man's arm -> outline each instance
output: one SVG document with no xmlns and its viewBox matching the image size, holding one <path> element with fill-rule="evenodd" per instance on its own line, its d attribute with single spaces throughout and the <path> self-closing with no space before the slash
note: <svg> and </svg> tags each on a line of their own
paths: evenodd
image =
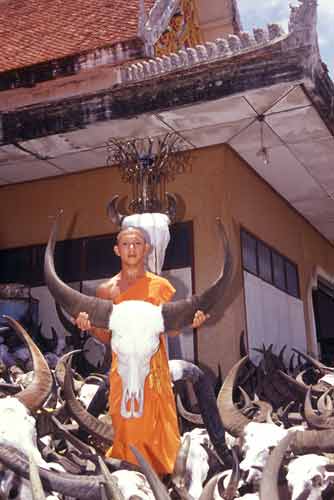
<svg viewBox="0 0 334 500">
<path fill-rule="evenodd" d="M 202 325 L 210 316 L 209 314 L 205 314 L 202 310 L 197 310 L 194 316 L 192 324 L 192 328 L 200 328 Z M 168 336 L 174 337 L 180 334 L 180 330 L 174 330 L 176 331 L 171 331 L 167 332 Z"/>
<path fill-rule="evenodd" d="M 88 331 L 92 335 L 105 344 L 109 343 L 111 339 L 111 333 L 109 330 L 92 326 L 89 317 L 88 313 L 84 312 L 80 312 L 74 322 L 82 331 Z M 110 287 L 111 279 L 109 282 L 103 283 L 97 288 L 96 292 L 96 296 L 104 299 L 111 300 L 111 296 Z"/>
<path fill-rule="evenodd" d="M 175 292 L 175 289 L 168 280 L 164 280 L 160 288 L 160 295 L 163 303 L 171 301 L 172 298 Z M 200 328 L 202 325 L 210 316 L 209 314 L 205 314 L 202 310 L 197 310 L 194 315 L 192 323 L 192 328 Z M 168 336 L 174 337 L 180 334 L 180 330 L 175 330 L 166 332 Z"/>
</svg>

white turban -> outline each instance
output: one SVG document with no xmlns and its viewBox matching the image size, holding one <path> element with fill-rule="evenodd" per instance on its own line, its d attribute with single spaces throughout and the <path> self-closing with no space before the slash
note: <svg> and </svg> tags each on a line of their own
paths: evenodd
<svg viewBox="0 0 334 500">
<path fill-rule="evenodd" d="M 125 217 L 122 222 L 122 229 L 129 227 L 135 227 L 140 229 L 148 236 L 151 247 L 151 251 L 147 258 L 147 267 L 149 271 L 157 274 L 161 274 L 165 256 L 165 254 L 170 238 L 169 228 L 170 220 L 166 214 L 158 213 L 143 213 L 141 214 L 134 214 Z"/>
</svg>

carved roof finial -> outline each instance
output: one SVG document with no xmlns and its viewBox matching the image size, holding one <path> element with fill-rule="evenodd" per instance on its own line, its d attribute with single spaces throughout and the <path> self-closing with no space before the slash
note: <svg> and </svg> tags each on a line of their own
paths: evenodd
<svg viewBox="0 0 334 500">
<path fill-rule="evenodd" d="M 232 0 L 231 6 L 232 10 L 232 22 L 234 33 L 235 34 L 239 35 L 243 30 L 243 28 L 240 16 L 237 0 Z"/>
<path fill-rule="evenodd" d="M 298 0 L 299 4 L 298 6 L 294 6 L 290 5 L 289 34 L 288 40 L 290 45 L 292 43 L 294 47 L 311 47 L 311 51 L 307 61 L 308 69 L 312 75 L 317 67 L 318 68 L 321 63 L 320 53 L 318 44 L 317 23 L 317 7 L 318 3 L 317 0 Z"/>
<path fill-rule="evenodd" d="M 311 31 L 316 33 L 317 17 L 317 7 L 318 3 L 317 0 L 298 0 L 300 5 L 296 6 L 290 5 L 289 33 L 297 31 Z"/>
<path fill-rule="evenodd" d="M 141 37 L 143 37 L 145 33 L 145 25 L 147 21 L 147 17 L 145 7 L 144 0 L 137 0 L 139 1 L 139 5 L 138 24 L 138 35 Z"/>
</svg>

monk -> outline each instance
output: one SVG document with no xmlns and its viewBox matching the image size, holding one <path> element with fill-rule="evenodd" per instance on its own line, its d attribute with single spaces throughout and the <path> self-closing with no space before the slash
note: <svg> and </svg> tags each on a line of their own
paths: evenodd
<svg viewBox="0 0 334 500">
<path fill-rule="evenodd" d="M 146 379 L 144 389 L 144 406 L 143 415 L 138 418 L 123 418 L 120 412 L 122 393 L 122 382 L 117 370 L 117 355 L 112 352 L 112 367 L 110 373 L 110 386 L 109 409 L 115 433 L 113 446 L 107 452 L 107 456 L 138 464 L 129 447 L 130 443 L 136 447 L 159 475 L 170 474 L 173 470 L 180 442 L 175 403 L 171 382 L 166 351 L 165 338 L 161 334 L 159 350 L 152 357 L 150 365 L 150 371 Z M 96 293 L 99 298 L 112 300 L 115 305 L 126 300 L 142 300 L 157 305 L 170 301 L 176 291 L 168 280 L 149 272 L 145 271 L 145 260 L 150 250 L 150 245 L 146 233 L 139 228 L 129 227 L 119 231 L 114 251 L 121 261 L 121 271 L 116 275 L 99 286 Z M 104 343 L 109 343 L 113 332 L 92 326 L 87 313 L 81 312 L 74 321 L 80 329 L 87 330 L 98 339 Z M 197 329 L 209 317 L 201 311 L 197 311 L 194 316 L 192 326 Z M 170 335 L 176 335 L 180 332 L 166 332 Z"/>
</svg>

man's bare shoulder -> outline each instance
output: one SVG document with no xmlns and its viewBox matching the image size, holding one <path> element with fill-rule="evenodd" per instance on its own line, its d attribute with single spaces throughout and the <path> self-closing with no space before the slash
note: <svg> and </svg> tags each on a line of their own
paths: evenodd
<svg viewBox="0 0 334 500">
<path fill-rule="evenodd" d="M 115 291 L 118 287 L 120 277 L 119 274 L 117 274 L 99 285 L 96 290 L 96 295 L 101 298 L 110 299 L 114 298 L 115 292 Z"/>
</svg>

